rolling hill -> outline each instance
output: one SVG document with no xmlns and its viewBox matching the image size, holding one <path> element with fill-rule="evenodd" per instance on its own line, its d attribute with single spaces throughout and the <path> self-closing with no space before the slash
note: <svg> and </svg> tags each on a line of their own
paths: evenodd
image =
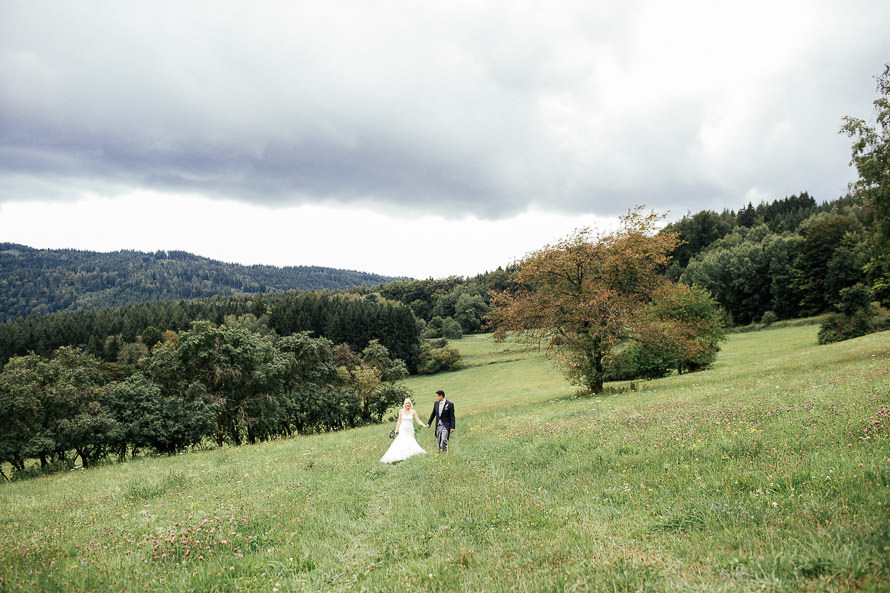
<svg viewBox="0 0 890 593">
<path fill-rule="evenodd" d="M 370 273 L 313 266 L 278 267 L 263 265 L 248 266 L 217 261 L 180 251 L 160 251 L 152 253 L 125 250 L 107 253 L 66 249 L 38 249 L 11 243 L 0 243 L 0 323 L 29 315 L 81 309 L 114 307 L 137 303 L 249 293 L 261 293 L 285 290 L 342 290 L 366 284 L 372 286 L 399 279 Z"/>
</svg>

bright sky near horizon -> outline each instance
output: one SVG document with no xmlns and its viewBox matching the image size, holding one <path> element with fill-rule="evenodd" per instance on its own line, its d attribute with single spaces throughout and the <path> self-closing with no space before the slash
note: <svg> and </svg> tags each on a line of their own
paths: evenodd
<svg viewBox="0 0 890 593">
<path fill-rule="evenodd" d="M 98 1 L 47 5 L 0 0 L 0 240 L 41 248 L 182 250 L 229 262 L 278 265 L 317 265 L 420 278 L 476 274 L 508 264 L 584 225 L 611 231 L 617 216 L 640 203 L 674 220 L 691 211 L 734 209 L 807 191 L 819 202 L 840 198 L 857 175 L 849 165 L 850 139 L 837 133 L 846 114 L 872 121 L 876 76 L 890 60 L 890 4 L 885 1 L 779 0 L 741 2 L 660 1 L 362 2 L 357 0 L 141 2 Z"/>
</svg>

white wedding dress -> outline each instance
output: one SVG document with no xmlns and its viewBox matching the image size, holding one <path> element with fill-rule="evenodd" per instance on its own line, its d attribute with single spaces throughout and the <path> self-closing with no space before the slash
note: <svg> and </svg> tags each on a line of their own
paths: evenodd
<svg viewBox="0 0 890 593">
<path fill-rule="evenodd" d="M 420 447 L 415 438 L 414 423 L 413 417 L 409 414 L 406 415 L 403 410 L 400 410 L 401 422 L 398 435 L 396 436 L 391 445 L 380 460 L 383 463 L 393 463 L 402 461 L 414 455 L 419 454 L 426 453 L 426 451 Z"/>
</svg>

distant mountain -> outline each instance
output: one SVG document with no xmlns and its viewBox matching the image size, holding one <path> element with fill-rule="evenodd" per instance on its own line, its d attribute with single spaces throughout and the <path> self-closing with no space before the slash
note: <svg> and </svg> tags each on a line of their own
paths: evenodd
<svg viewBox="0 0 890 593">
<path fill-rule="evenodd" d="M 160 251 L 153 253 L 122 251 L 108 253 L 74 250 L 37 249 L 12 243 L 0 243 L 0 322 L 30 315 L 80 309 L 114 307 L 136 303 L 201 298 L 219 295 L 269 292 L 295 289 L 308 290 L 344 290 L 364 284 L 371 286 L 408 278 L 397 278 L 362 272 L 312 266 L 280 267 L 257 265 L 248 266 L 220 262 L 181 251 Z"/>
</svg>

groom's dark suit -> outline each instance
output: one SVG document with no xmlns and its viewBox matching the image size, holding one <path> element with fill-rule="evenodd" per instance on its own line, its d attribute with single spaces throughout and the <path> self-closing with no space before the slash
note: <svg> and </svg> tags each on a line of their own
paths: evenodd
<svg viewBox="0 0 890 593">
<path fill-rule="evenodd" d="M 436 402 L 427 424 L 435 427 L 437 440 L 439 445 L 439 450 L 443 452 L 447 450 L 447 444 L 450 433 L 456 427 L 453 403 L 443 398 L 442 402 Z M 442 404 L 442 410 L 440 415 L 440 403 Z M 434 419 L 438 422 L 434 425 L 433 423 Z"/>
</svg>

